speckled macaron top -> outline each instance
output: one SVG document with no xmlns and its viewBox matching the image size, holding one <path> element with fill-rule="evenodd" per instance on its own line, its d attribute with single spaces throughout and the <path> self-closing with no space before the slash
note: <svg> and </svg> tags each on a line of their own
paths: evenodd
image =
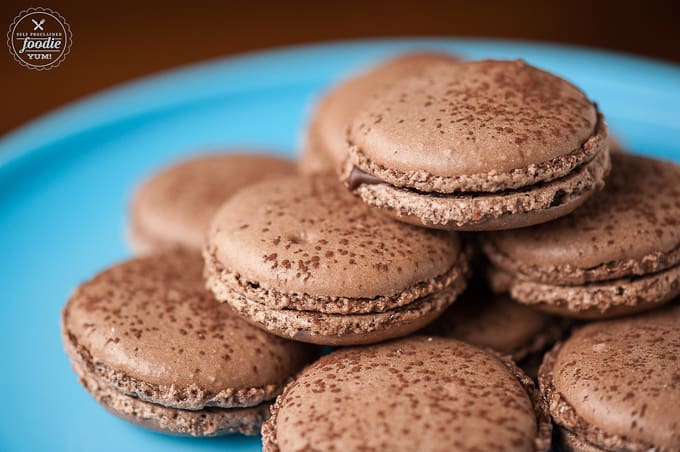
<svg viewBox="0 0 680 452">
<path fill-rule="evenodd" d="M 350 159 L 355 166 L 394 185 L 444 193 L 463 191 L 479 191 L 490 192 L 516 188 L 564 176 L 579 165 L 590 160 L 605 146 L 606 132 L 603 128 L 595 105 L 577 88 L 565 80 L 520 61 L 485 60 L 473 62 L 448 62 L 429 66 L 413 76 L 402 78 L 369 99 L 352 122 L 349 129 Z"/>
<path fill-rule="evenodd" d="M 539 351 L 557 340 L 565 329 L 565 324 L 554 317 L 514 301 L 506 294 L 494 294 L 479 282 L 474 282 L 450 308 L 426 329 L 429 334 L 459 339 L 483 347 L 488 347 L 501 353 L 511 355 L 513 359 L 520 360 L 530 353 Z"/>
<path fill-rule="evenodd" d="M 173 252 L 131 260 L 107 269 L 74 291 L 63 312 L 63 331 L 67 346 L 86 367 L 97 374 L 98 378 L 125 393 L 159 404 L 178 408 L 199 409 L 205 406 L 233 407 L 254 405 L 274 397 L 290 377 L 306 363 L 310 355 L 307 346 L 278 338 L 252 326 L 236 315 L 226 304 L 217 302 L 203 286 L 202 261 L 198 255 Z"/>
<path fill-rule="evenodd" d="M 530 380 L 511 364 L 474 346 L 452 339 L 415 336 L 371 347 L 342 349 L 324 357 L 303 371 L 297 379 L 289 385 L 274 405 L 272 418 L 263 426 L 264 450 L 282 452 L 312 448 L 323 450 L 498 450 L 510 448 L 519 451 L 548 450 L 550 425 L 543 406 Z"/>
<path fill-rule="evenodd" d="M 549 399 L 552 414 L 558 424 L 595 445 L 607 450 L 680 450 L 680 306 L 677 305 L 640 316 L 590 324 L 576 331 L 571 338 L 558 347 L 546 358 L 540 372 L 542 389 Z"/>
<path fill-rule="evenodd" d="M 448 54 L 432 52 L 415 52 L 399 55 L 388 60 L 366 72 L 357 76 L 346 80 L 334 87 L 319 101 L 308 129 L 306 146 L 315 147 L 328 158 L 330 167 L 342 161 L 347 153 L 347 128 L 361 104 L 379 88 L 388 85 L 401 78 L 417 72 L 423 68 L 435 63 L 446 61 L 453 61 L 454 57 Z"/>
<path fill-rule="evenodd" d="M 612 172 L 604 190 L 589 200 L 572 214 L 550 223 L 512 231 L 495 232 L 485 235 L 485 251 L 494 263 L 507 270 L 519 272 L 532 279 L 551 283 L 575 284 L 654 272 L 680 264 L 680 165 L 625 153 L 612 153 Z"/>
<path fill-rule="evenodd" d="M 142 253 L 166 248 L 181 247 L 194 250 L 201 250 L 209 222 L 217 209 L 229 196 L 243 186 L 271 177 L 295 174 L 295 165 L 287 160 L 271 156 L 252 154 L 212 154 L 196 157 L 173 165 L 152 176 L 139 186 L 134 195 L 131 205 L 131 240 L 135 250 Z"/>
<path fill-rule="evenodd" d="M 297 176 L 257 184 L 243 189 L 223 205 L 212 222 L 206 251 L 228 270 L 255 284 L 281 292 L 339 297 L 362 298 L 397 294 L 414 285 L 442 275 L 461 262 L 461 244 L 457 235 L 438 231 L 431 231 L 396 222 L 370 209 L 341 187 L 334 177 L 322 176 L 309 177 Z"/>
</svg>

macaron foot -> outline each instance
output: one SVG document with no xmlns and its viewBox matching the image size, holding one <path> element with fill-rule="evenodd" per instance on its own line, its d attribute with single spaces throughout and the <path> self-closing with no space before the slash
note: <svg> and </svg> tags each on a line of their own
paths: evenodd
<svg viewBox="0 0 680 452">
<path fill-rule="evenodd" d="M 489 269 L 488 274 L 492 281 L 491 285 L 497 288 L 506 288 L 513 299 L 548 313 L 567 317 L 587 319 L 610 318 L 645 311 L 666 303 L 680 295 L 680 264 L 663 271 L 651 274 L 572 286 L 564 285 L 554 285 L 517 278 L 499 269 Z"/>
</svg>

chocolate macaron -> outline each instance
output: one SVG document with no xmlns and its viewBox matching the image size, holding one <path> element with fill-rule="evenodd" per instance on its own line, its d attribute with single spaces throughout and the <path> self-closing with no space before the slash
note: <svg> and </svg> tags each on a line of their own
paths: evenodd
<svg viewBox="0 0 680 452">
<path fill-rule="evenodd" d="M 334 172 L 347 155 L 347 129 L 350 122 L 357 113 L 363 102 L 381 87 L 388 85 L 401 78 L 416 73 L 426 66 L 443 61 L 452 61 L 456 59 L 449 54 L 432 52 L 415 52 L 395 56 L 363 73 L 343 81 L 326 93 L 320 100 L 316 106 L 307 131 L 302 155 L 299 163 L 301 171 L 306 173 L 327 172 Z"/>
<path fill-rule="evenodd" d="M 330 176 L 296 176 L 272 181 L 266 181 L 244 188 L 232 197 L 220 208 L 211 225 L 205 250 L 207 284 L 219 300 L 227 302 L 246 319 L 273 333 L 301 341 L 330 345 L 369 343 L 406 335 L 426 325 L 444 311 L 464 288 L 468 271 L 467 253 L 456 234 L 419 228 L 394 221 L 369 208 L 348 193 Z"/>
<path fill-rule="evenodd" d="M 663 303 L 680 294 L 680 165 L 620 152 L 612 153 L 612 174 L 605 189 L 572 214 L 551 223 L 518 230 L 484 234 L 483 249 L 493 265 L 489 272 L 490 284 L 498 291 L 507 290 L 514 299 L 543 310 L 567 316 L 587 318 L 601 318 L 638 312 Z"/>
<path fill-rule="evenodd" d="M 507 294 L 494 294 L 480 281 L 475 278 L 469 287 L 445 313 L 425 329 L 428 334 L 459 339 L 481 347 L 488 347 L 504 355 L 508 355 L 523 367 L 523 361 L 531 362 L 534 355 L 539 354 L 558 340 L 567 332 L 568 322 L 561 318 L 555 317 L 514 301 Z"/>
<path fill-rule="evenodd" d="M 268 406 L 284 386 L 313 356 L 308 346 L 271 335 L 246 323 L 226 305 L 217 302 L 203 286 L 202 261 L 199 255 L 169 252 L 129 261 L 107 269 L 76 289 L 62 312 L 62 332 L 66 350 L 83 386 L 107 409 L 122 418 L 150 429 L 178 435 L 212 436 L 235 432 L 254 435 L 268 415 Z"/>
<path fill-rule="evenodd" d="M 414 75 L 400 79 L 367 100 L 351 123 L 348 131 L 349 153 L 340 176 L 347 187 L 367 204 L 403 221 L 432 228 L 456 230 L 497 230 L 517 228 L 550 221 L 571 212 L 602 187 L 610 166 L 606 126 L 595 104 L 569 82 L 520 61 L 450 62 L 431 65 Z"/>
<path fill-rule="evenodd" d="M 367 450 L 412 451 L 492 450 L 548 451 L 552 426 L 545 405 L 532 381 L 510 361 L 472 345 L 453 339 L 415 336 L 378 345 L 342 349 L 324 357 L 304 370 L 297 379 L 289 384 L 272 408 L 272 416 L 263 426 L 263 451 L 268 452 L 282 452 L 304 450 Z"/>
<path fill-rule="evenodd" d="M 549 405 L 551 415 L 559 430 L 559 436 L 565 450 L 592 451 L 679 451 L 680 445 L 680 305 L 675 305 L 641 315 L 589 324 L 576 331 L 568 340 L 554 348 L 545 358 L 540 370 L 540 384 L 542 392 Z"/>
<path fill-rule="evenodd" d="M 191 158 L 168 167 L 144 181 L 136 191 L 131 201 L 129 239 L 135 253 L 144 254 L 165 249 L 179 247 L 200 252 L 209 222 L 217 209 L 227 198 L 241 187 L 267 178 L 294 174 L 296 169 L 294 164 L 286 160 L 271 156 L 252 154 L 212 154 Z"/>
</svg>

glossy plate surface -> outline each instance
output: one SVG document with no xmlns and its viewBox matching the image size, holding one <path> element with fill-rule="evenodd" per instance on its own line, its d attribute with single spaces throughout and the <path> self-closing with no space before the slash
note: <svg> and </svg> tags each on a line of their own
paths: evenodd
<svg viewBox="0 0 680 452">
<path fill-rule="evenodd" d="M 127 202 L 136 183 L 159 167 L 194 152 L 228 147 L 267 150 L 293 158 L 312 102 L 324 88 L 340 78 L 398 51 L 424 49 L 449 51 L 466 58 L 520 58 L 572 80 L 598 102 L 613 133 L 631 150 L 680 162 L 680 68 L 655 61 L 597 51 L 540 44 L 478 40 L 393 40 L 389 41 L 362 41 L 286 49 L 219 60 L 164 73 L 112 89 L 61 109 L 0 138 L 0 336 L 4 358 L 0 375 L 3 405 L 0 415 L 0 450 L 36 450 L 255 451 L 260 450 L 259 438 L 236 436 L 213 439 L 176 438 L 149 432 L 128 424 L 105 412 L 79 385 L 62 350 L 59 328 L 60 310 L 73 288 L 105 267 L 130 255 L 124 239 Z"/>
</svg>

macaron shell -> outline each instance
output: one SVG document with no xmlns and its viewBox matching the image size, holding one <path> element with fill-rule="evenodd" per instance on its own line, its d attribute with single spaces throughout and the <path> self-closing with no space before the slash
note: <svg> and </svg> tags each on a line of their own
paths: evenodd
<svg viewBox="0 0 680 452">
<path fill-rule="evenodd" d="M 222 301 L 230 301 L 232 296 L 241 296 L 270 308 L 279 310 L 286 309 L 300 311 L 311 311 L 328 314 L 366 314 L 384 312 L 405 306 L 427 296 L 447 289 L 458 284 L 469 276 L 468 260 L 472 250 L 466 244 L 457 257 L 456 264 L 444 273 L 426 281 L 422 281 L 396 294 L 363 298 L 358 298 L 290 293 L 273 288 L 265 288 L 257 283 L 243 278 L 241 274 L 227 270 L 211 252 L 204 251 L 206 286 Z"/>
<path fill-rule="evenodd" d="M 680 263 L 680 165 L 625 153 L 612 153 L 612 171 L 604 189 L 572 214 L 551 223 L 526 229 L 490 234 L 484 238 L 490 244 L 484 248 L 490 259 L 507 270 L 521 273 L 532 279 L 550 283 L 579 284 L 631 275 L 639 275 L 659 271 Z"/>
<path fill-rule="evenodd" d="M 496 450 L 511 447 L 515 450 L 548 450 L 551 423 L 543 416 L 542 403 L 539 398 L 532 398 L 533 384 L 512 365 L 474 346 L 450 339 L 415 337 L 369 347 L 343 349 L 324 357 L 303 371 L 296 381 L 291 383 L 273 407 L 272 418 L 262 426 L 264 451 L 285 451 L 312 448 L 323 450 L 357 450 L 362 448 L 380 450 Z"/>
<path fill-rule="evenodd" d="M 292 162 L 271 156 L 252 154 L 209 154 L 180 162 L 164 169 L 143 182 L 136 191 L 131 202 L 130 231 L 130 240 L 134 250 L 142 254 L 169 248 L 180 247 L 200 251 L 210 220 L 219 206 L 232 194 L 243 186 L 271 177 L 294 174 L 297 170 Z"/>
<path fill-rule="evenodd" d="M 108 411 L 124 420 L 148 429 L 168 434 L 180 436 L 207 437 L 236 433 L 247 435 L 257 435 L 262 424 L 269 416 L 269 403 L 263 403 L 257 406 L 242 408 L 206 408 L 199 410 L 185 410 L 167 407 L 148 402 L 119 392 L 97 379 L 95 375 L 89 373 L 79 365 L 74 363 L 73 366 L 80 378 L 80 382 L 91 395 Z"/>
<path fill-rule="evenodd" d="M 479 287 L 480 283 L 472 285 L 445 313 L 425 330 L 432 335 L 454 338 L 482 347 L 488 347 L 501 353 L 509 355 L 516 361 L 521 360 L 529 354 L 543 349 L 560 338 L 566 328 L 566 324 L 558 319 L 514 301 L 506 295 L 494 295 Z"/>
<path fill-rule="evenodd" d="M 282 292 L 355 298 L 366 298 L 398 294 L 417 283 L 429 280 L 448 271 L 458 263 L 461 247 L 458 236 L 442 232 L 424 230 L 392 221 L 359 202 L 330 176 L 292 177 L 255 184 L 240 191 L 221 207 L 211 225 L 206 253 L 214 256 L 227 270 L 237 273 L 244 279 L 265 288 L 274 288 Z"/>
<path fill-rule="evenodd" d="M 516 277 L 499 269 L 492 268 L 488 272 L 491 286 L 498 292 L 508 291 L 513 299 L 549 313 L 568 317 L 588 319 L 597 319 L 620 316 L 644 311 L 665 303 L 680 295 L 680 266 L 676 266 L 664 271 L 644 276 L 616 279 L 599 283 L 592 283 L 580 286 L 554 285 L 531 281 Z"/>
<path fill-rule="evenodd" d="M 448 230 L 473 231 L 513 230 L 555 220 L 572 212 L 603 187 L 605 178 L 610 171 L 608 150 L 603 150 L 591 161 L 562 178 L 521 190 L 487 194 L 463 194 L 443 196 L 435 196 L 382 183 L 378 184 L 361 184 L 354 192 L 367 204 L 400 221 L 429 228 Z"/>
<path fill-rule="evenodd" d="M 329 169 L 333 170 L 347 156 L 347 127 L 365 100 L 382 87 L 387 86 L 399 79 L 418 72 L 429 65 L 447 61 L 455 61 L 456 58 L 449 54 L 433 52 L 415 52 L 396 56 L 355 77 L 342 81 L 325 94 L 316 107 L 307 132 L 302 171 L 309 173 L 317 172 Z"/>
<path fill-rule="evenodd" d="M 63 312 L 63 329 L 67 350 L 72 350 L 71 358 L 95 370 L 99 377 L 120 391 L 158 404 L 189 409 L 199 409 L 205 406 L 250 406 L 275 397 L 289 378 L 306 363 L 311 354 L 309 349 L 300 344 L 283 340 L 252 326 L 243 320 L 226 305 L 218 302 L 203 286 L 202 261 L 199 255 L 171 252 L 132 260 L 109 268 L 78 288 L 71 297 Z"/>
<path fill-rule="evenodd" d="M 457 296 L 465 287 L 465 280 L 462 276 L 454 286 L 415 301 L 406 306 L 378 313 L 344 315 L 282 309 L 273 309 L 242 296 L 231 294 L 228 302 L 247 320 L 273 334 L 303 342 L 322 345 L 339 346 L 369 344 L 380 342 L 395 338 L 406 336 L 426 326 L 444 312 L 455 300 Z"/>
<path fill-rule="evenodd" d="M 569 340 L 554 349 L 546 358 L 540 372 L 541 389 L 549 400 L 551 413 L 558 424 L 591 443 L 604 449 L 649 450 L 680 450 L 680 375 L 676 358 L 680 355 L 680 305 L 676 305 L 640 316 L 590 324 L 576 331 Z"/>
<path fill-rule="evenodd" d="M 597 121 L 597 110 L 581 91 L 561 78 L 535 68 L 521 61 L 487 61 L 442 63 L 428 67 L 416 75 L 399 80 L 367 101 L 351 125 L 349 133 L 350 143 L 362 150 L 367 159 L 381 167 L 411 172 L 418 171 L 437 176 L 456 177 L 490 172 L 507 173 L 558 158 L 577 150 L 594 134 Z M 569 170 L 562 168 L 558 174 L 545 174 L 545 180 L 566 174 Z"/>
</svg>

